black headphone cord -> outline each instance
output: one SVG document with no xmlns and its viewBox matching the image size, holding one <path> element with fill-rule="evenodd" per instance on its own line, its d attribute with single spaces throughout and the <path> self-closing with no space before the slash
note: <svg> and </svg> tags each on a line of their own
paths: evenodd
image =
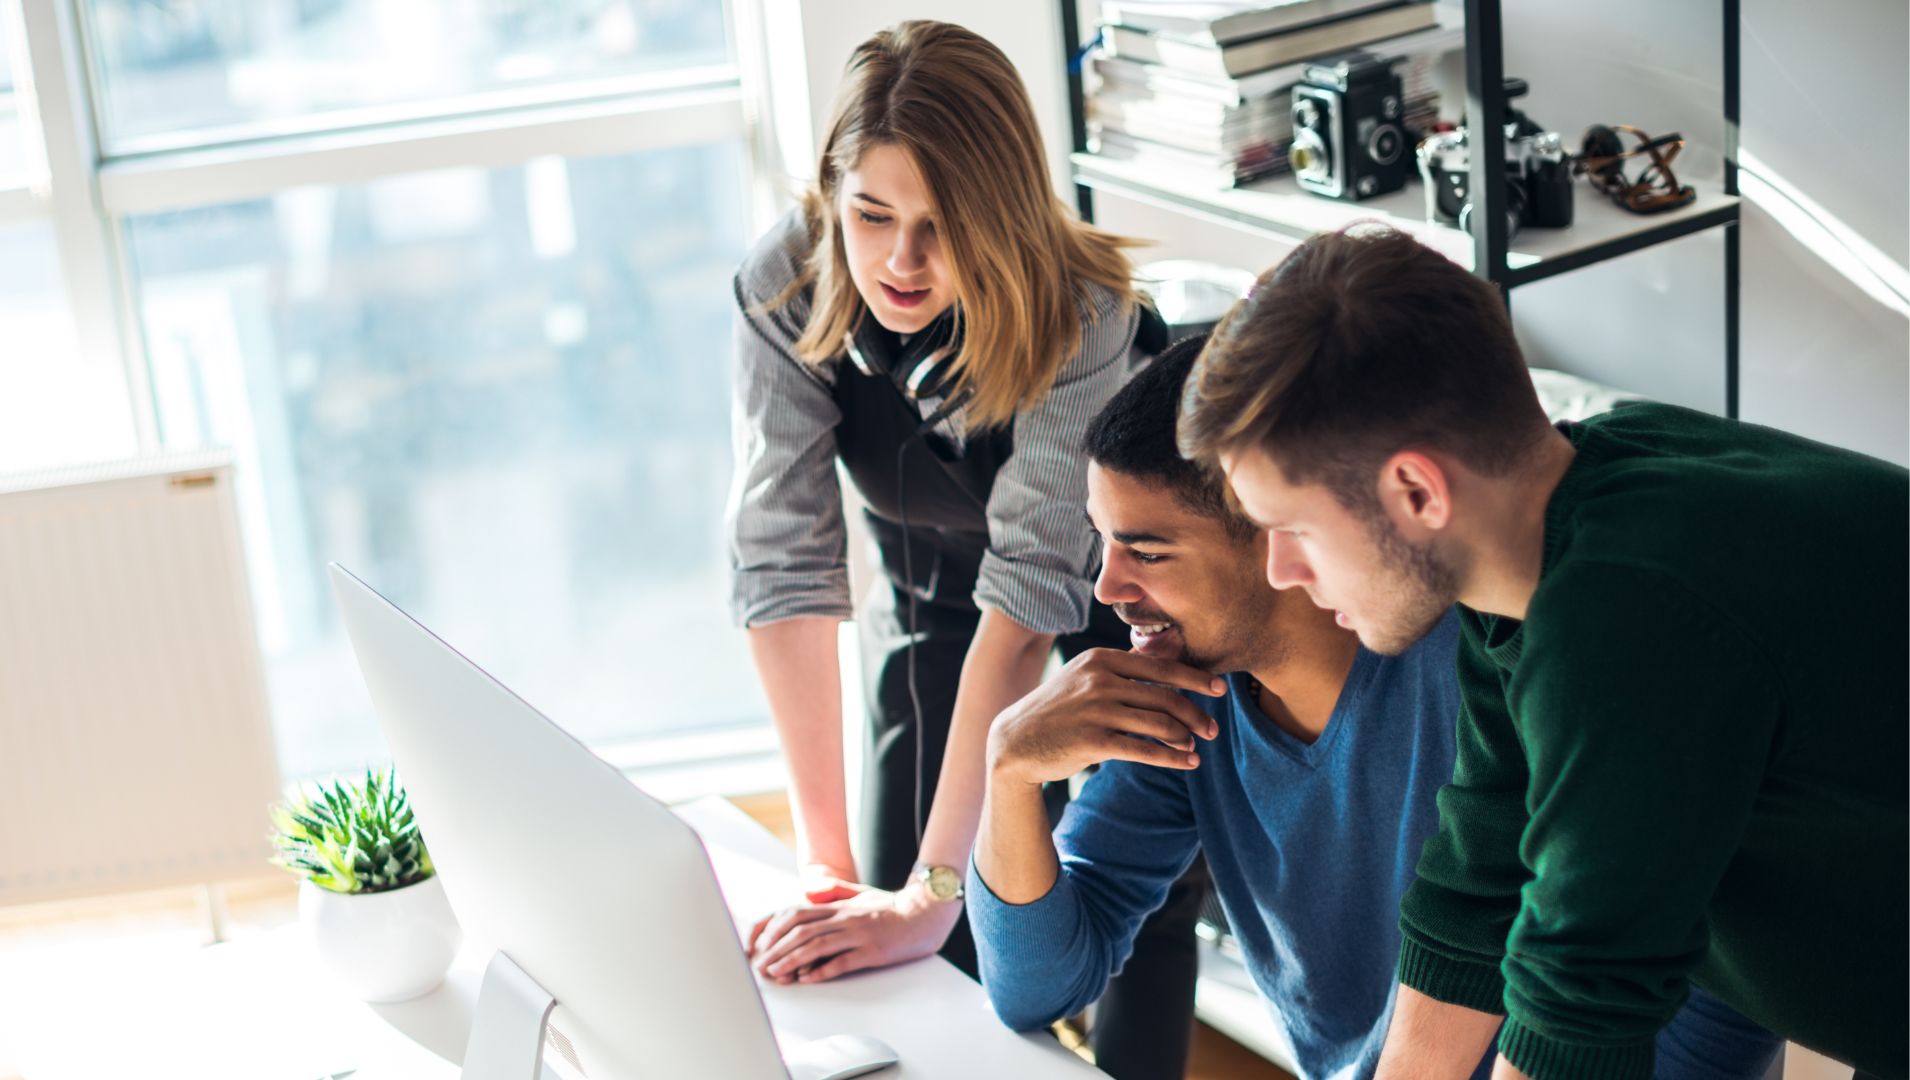
<svg viewBox="0 0 1910 1080">
<path fill-rule="evenodd" d="M 925 742 L 923 728 L 923 714 L 917 681 L 916 657 L 917 623 L 917 599 L 914 585 L 912 561 L 913 536 L 909 532 L 906 507 L 905 456 L 909 447 L 928 430 L 925 424 L 903 440 L 898 447 L 896 460 L 897 506 L 903 554 L 907 614 L 906 681 L 913 712 L 914 759 L 913 821 L 918 859 L 925 832 L 925 824 L 923 803 Z"/>
</svg>

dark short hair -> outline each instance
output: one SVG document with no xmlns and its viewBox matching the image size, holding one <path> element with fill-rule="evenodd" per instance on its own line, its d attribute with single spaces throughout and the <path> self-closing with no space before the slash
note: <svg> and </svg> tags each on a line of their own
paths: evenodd
<svg viewBox="0 0 1910 1080">
<path fill-rule="evenodd" d="M 1414 447 L 1442 450 L 1481 474 L 1502 475 L 1514 468 L 1543 432 L 1546 420 L 1497 289 L 1398 230 L 1367 225 L 1311 237 L 1264 275 L 1216 328 L 1183 397 L 1179 446 L 1191 457 L 1210 462 L 1220 454 L 1251 447 L 1265 451 L 1291 483 L 1323 483 L 1354 511 L 1374 507 L 1377 471 L 1392 454 Z"/>
<path fill-rule="evenodd" d="M 1252 535 L 1254 527 L 1228 500 L 1223 477 L 1212 463 L 1189 460 L 1179 452 L 1176 433 L 1182 390 L 1208 338 L 1204 333 L 1175 341 L 1115 394 L 1089 424 L 1083 446 L 1089 459 L 1104 468 L 1171 491 L 1189 511 L 1221 521 L 1238 537 Z"/>
</svg>

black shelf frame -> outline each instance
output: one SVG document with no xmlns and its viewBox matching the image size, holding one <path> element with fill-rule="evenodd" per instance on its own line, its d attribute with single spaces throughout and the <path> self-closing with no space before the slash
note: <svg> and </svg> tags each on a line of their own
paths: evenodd
<svg viewBox="0 0 1910 1080">
<path fill-rule="evenodd" d="M 1664 224 L 1518 268 L 1507 267 L 1508 239 L 1504 214 L 1496 208 L 1498 193 L 1505 191 L 1503 21 L 1500 0 L 1464 0 L 1468 130 L 1471 144 L 1469 190 L 1483 194 L 1473 220 L 1481 227 L 1472 235 L 1474 273 L 1499 287 L 1509 307 L 1512 289 L 1714 228 L 1724 229 L 1725 416 L 1739 416 L 1740 214 L 1737 202 L 1703 214 L 1683 216 Z M 1738 0 L 1722 0 L 1722 108 L 1724 124 L 1724 195 L 1738 197 L 1739 81 L 1740 12 Z M 1080 29 L 1079 0 L 1059 0 L 1073 151 L 1089 150 L 1082 58 L 1087 48 Z M 1084 220 L 1094 220 L 1094 190 L 1075 179 L 1076 206 Z"/>
</svg>

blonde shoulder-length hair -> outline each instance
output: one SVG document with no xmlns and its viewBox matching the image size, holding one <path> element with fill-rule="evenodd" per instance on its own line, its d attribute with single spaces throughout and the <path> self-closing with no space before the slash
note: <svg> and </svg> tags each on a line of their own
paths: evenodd
<svg viewBox="0 0 1910 1080">
<path fill-rule="evenodd" d="M 973 427 L 998 427 L 1048 393 L 1061 369 L 1080 347 L 1084 317 L 1095 317 L 1088 286 L 1099 285 L 1113 295 L 1125 315 L 1136 298 L 1124 249 L 1137 243 L 1095 228 L 1077 219 L 1050 187 L 1044 152 L 1027 93 L 1013 65 L 995 45 L 958 25 L 931 21 L 908 21 L 874 35 L 853 52 L 837 95 L 814 186 L 805 194 L 804 207 L 814 245 L 802 274 L 772 307 L 813 285 L 810 317 L 795 350 L 809 364 L 835 361 L 868 311 L 851 278 L 840 230 L 838 203 L 842 179 L 871 147 L 893 144 L 910 155 L 922 176 L 954 286 L 963 345 L 955 361 L 956 389 L 970 391 L 967 421 Z"/>
</svg>

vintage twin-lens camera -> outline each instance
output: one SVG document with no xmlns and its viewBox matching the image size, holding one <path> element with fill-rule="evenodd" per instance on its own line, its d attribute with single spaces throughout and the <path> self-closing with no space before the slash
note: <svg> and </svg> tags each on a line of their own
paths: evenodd
<svg viewBox="0 0 1910 1080">
<path fill-rule="evenodd" d="M 1403 123 L 1403 83 L 1392 67 L 1398 58 L 1382 59 L 1362 50 L 1304 67 L 1302 82 L 1292 89 L 1292 124 L 1294 132 L 1289 161 L 1302 188 L 1318 194 L 1355 202 L 1402 189 L 1409 177 L 1408 135 Z"/>
<path fill-rule="evenodd" d="M 1505 126 L 1507 238 L 1516 234 L 1522 226 L 1553 228 L 1568 227 L 1573 221 L 1573 161 L 1556 132 L 1545 131 L 1520 110 L 1508 108 Z M 1427 137 L 1420 145 L 1416 155 L 1426 191 L 1428 220 L 1456 220 L 1461 228 L 1470 232 L 1473 203 L 1470 198 L 1469 152 L 1464 128 Z M 1522 79 L 1506 79 L 1505 94 L 1508 100 L 1523 96 L 1529 88 Z"/>
</svg>

